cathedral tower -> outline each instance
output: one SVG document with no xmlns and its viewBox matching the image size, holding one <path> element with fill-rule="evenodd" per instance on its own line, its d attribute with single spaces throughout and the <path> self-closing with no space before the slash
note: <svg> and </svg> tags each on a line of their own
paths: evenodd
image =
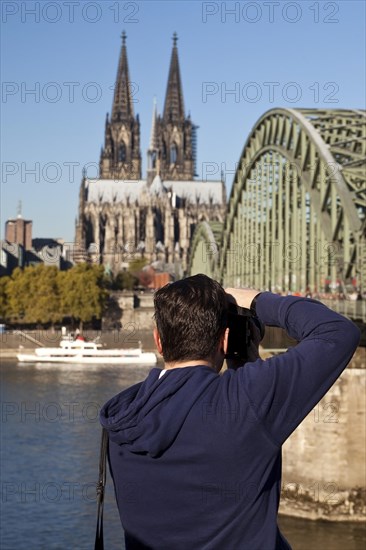
<svg viewBox="0 0 366 550">
<path fill-rule="evenodd" d="M 141 180 L 140 126 L 139 117 L 134 115 L 132 91 L 128 67 L 126 43 L 126 35 L 124 31 L 122 34 L 122 43 L 115 88 L 111 119 L 107 116 L 105 126 L 105 144 L 101 151 L 100 164 L 100 179 Z"/>
<path fill-rule="evenodd" d="M 150 172 L 150 179 L 153 175 L 157 156 L 159 157 L 160 174 L 162 180 L 193 180 L 195 173 L 195 136 L 196 128 L 189 118 L 185 116 L 183 94 L 179 64 L 176 32 L 173 36 L 173 44 L 163 115 L 157 117 L 154 105 L 154 111 L 151 137 L 148 155 L 148 165 Z"/>
<path fill-rule="evenodd" d="M 76 241 L 74 251 L 74 262 L 90 261 L 102 263 L 115 274 L 125 269 L 128 263 L 137 258 L 144 258 L 156 268 L 169 272 L 174 276 L 181 276 L 187 268 L 191 239 L 197 224 L 203 220 L 222 223 L 226 210 L 225 189 L 222 181 L 195 181 L 195 161 L 196 127 L 185 113 L 177 45 L 177 37 L 174 33 L 166 94 L 162 112 L 158 114 L 155 100 L 154 104 L 148 154 L 147 178 L 141 180 L 140 126 L 138 117 L 134 115 L 126 47 L 126 35 L 123 33 L 112 111 L 105 124 L 105 143 L 100 154 L 100 178 L 88 178 L 84 169 L 79 198 L 79 213 L 76 225 Z"/>
</svg>

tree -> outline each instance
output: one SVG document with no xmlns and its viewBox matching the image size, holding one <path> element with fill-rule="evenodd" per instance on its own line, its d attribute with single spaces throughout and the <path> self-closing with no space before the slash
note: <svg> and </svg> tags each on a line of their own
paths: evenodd
<svg viewBox="0 0 366 550">
<path fill-rule="evenodd" d="M 9 307 L 7 289 L 10 278 L 7 276 L 4 276 L 0 277 L 0 318 L 5 321 L 8 319 L 9 315 Z"/>
<path fill-rule="evenodd" d="M 147 260 L 144 258 L 137 258 L 139 259 L 132 260 L 129 265 L 128 270 L 130 273 L 135 274 L 139 273 L 147 264 Z"/>
<path fill-rule="evenodd" d="M 10 278 L 2 277 L 0 285 L 0 314 L 11 320 L 24 323 L 52 324 L 61 320 L 67 314 L 82 323 L 101 317 L 108 293 L 106 287 L 109 283 L 105 276 L 103 266 L 83 264 L 78 265 L 65 272 L 61 272 L 54 266 L 41 265 L 27 267 L 23 270 L 16 268 Z"/>
<path fill-rule="evenodd" d="M 62 320 L 62 314 L 60 306 L 60 296 L 58 280 L 59 272 L 56 266 L 46 266 L 42 264 L 35 268 L 33 282 L 33 295 L 34 303 L 31 312 L 27 315 L 31 317 L 33 322 L 46 324 L 51 323 L 52 325 Z"/>
<path fill-rule="evenodd" d="M 31 274 L 28 275 L 27 270 L 30 268 L 26 268 L 23 272 L 18 266 L 13 272 L 7 285 L 7 291 L 9 310 L 9 316 L 11 320 L 18 321 L 28 322 L 28 315 L 32 305 L 31 280 Z"/>
<path fill-rule="evenodd" d="M 60 274 L 61 308 L 64 315 L 68 315 L 79 321 L 81 330 L 84 322 L 88 322 L 94 318 L 101 318 L 108 294 L 105 288 L 104 267 L 97 265 L 92 265 L 84 263 L 76 266 L 67 271 Z"/>
<path fill-rule="evenodd" d="M 9 314 L 16 320 L 26 323 L 53 324 L 62 319 L 62 314 L 60 308 L 60 300 L 58 284 L 58 269 L 54 266 L 45 266 L 43 263 L 38 265 L 26 267 L 23 271 L 18 268 L 14 271 L 7 285 L 7 290 L 9 310 Z"/>
<path fill-rule="evenodd" d="M 137 278 L 128 271 L 123 271 L 118 273 L 114 281 L 114 285 L 113 285 L 116 290 L 131 290 L 135 287 L 137 283 Z"/>
</svg>

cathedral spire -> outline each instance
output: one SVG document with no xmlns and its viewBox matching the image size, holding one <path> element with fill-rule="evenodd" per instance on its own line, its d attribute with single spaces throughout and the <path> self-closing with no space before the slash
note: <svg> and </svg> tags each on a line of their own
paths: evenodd
<svg viewBox="0 0 366 550">
<path fill-rule="evenodd" d="M 149 186 L 157 173 L 157 163 L 159 155 L 159 146 L 158 125 L 157 106 L 156 99 L 154 96 L 152 119 L 150 137 L 149 146 L 147 153 L 147 182 Z"/>
<path fill-rule="evenodd" d="M 112 122 L 119 121 L 127 121 L 134 117 L 133 105 L 131 95 L 131 87 L 129 75 L 127 55 L 126 42 L 127 35 L 124 30 L 121 35 L 122 43 L 116 80 L 112 112 Z"/>
<path fill-rule="evenodd" d="M 155 133 L 158 146 L 158 156 L 160 163 L 160 171 L 162 180 L 175 180 L 188 181 L 193 179 L 195 173 L 194 166 L 194 159 L 192 151 L 193 144 L 192 139 L 194 126 L 190 118 L 185 116 L 183 96 L 179 64 L 177 45 L 177 33 L 173 34 L 173 45 L 163 115 L 156 117 L 155 125 L 156 129 Z M 155 166 L 152 162 L 150 166 Z"/>
<path fill-rule="evenodd" d="M 178 54 L 177 43 L 178 38 L 177 33 L 173 33 L 173 45 L 170 65 L 167 88 L 164 107 L 163 118 L 165 122 L 180 122 L 185 119 L 184 110 L 183 94 L 180 73 Z"/>
<path fill-rule="evenodd" d="M 149 151 L 157 150 L 158 148 L 157 135 L 157 106 L 156 97 L 154 97 L 153 108 L 152 120 L 150 138 L 149 147 Z"/>
<path fill-rule="evenodd" d="M 122 32 L 122 42 L 117 74 L 111 117 L 106 116 L 105 127 L 105 143 L 100 158 L 100 178 L 105 179 L 127 180 L 125 179 L 139 180 L 141 176 L 140 129 L 140 124 L 138 115 L 134 116 L 133 103 L 131 92 L 131 84 L 129 76 L 126 45 L 126 33 Z"/>
</svg>

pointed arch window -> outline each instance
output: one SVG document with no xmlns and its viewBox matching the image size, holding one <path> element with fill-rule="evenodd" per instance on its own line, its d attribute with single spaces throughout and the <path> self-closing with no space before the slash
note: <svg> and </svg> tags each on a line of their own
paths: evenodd
<svg viewBox="0 0 366 550">
<path fill-rule="evenodd" d="M 127 152 L 125 142 L 124 144 L 123 140 L 119 146 L 118 153 L 118 161 L 121 162 L 126 162 L 127 156 Z"/>
<path fill-rule="evenodd" d="M 178 155 L 177 147 L 175 143 L 173 143 L 170 148 L 170 164 L 176 164 L 177 162 L 177 153 Z"/>
</svg>

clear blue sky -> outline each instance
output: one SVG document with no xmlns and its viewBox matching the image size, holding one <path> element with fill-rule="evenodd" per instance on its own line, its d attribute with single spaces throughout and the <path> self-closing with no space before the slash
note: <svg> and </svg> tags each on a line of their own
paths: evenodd
<svg viewBox="0 0 366 550">
<path fill-rule="evenodd" d="M 155 94 L 160 112 L 164 99 L 170 58 L 173 32 L 177 31 L 181 72 L 186 110 L 198 126 L 198 170 L 200 175 L 219 180 L 221 164 L 230 190 L 234 169 L 248 134 L 261 114 L 272 107 L 365 108 L 365 5 L 364 1 L 230 2 L 167 1 L 52 1 L 31 2 L 2 0 L 2 10 L 2 133 L 1 235 L 5 220 L 16 216 L 18 200 L 22 201 L 23 217 L 33 220 L 33 237 L 62 237 L 68 241 L 73 241 L 82 168 L 86 163 L 98 163 L 104 136 L 105 115 L 111 108 L 122 30 L 126 30 L 130 76 L 135 85 L 135 112 L 140 114 L 143 168 L 145 172 L 153 99 Z M 213 163 L 210 169 L 217 174 L 208 175 L 207 163 Z M 87 175 L 96 175 L 91 164 Z M 26 92 L 36 89 L 36 96 Z M 36 169 L 36 174 L 27 171 Z"/>
</svg>

